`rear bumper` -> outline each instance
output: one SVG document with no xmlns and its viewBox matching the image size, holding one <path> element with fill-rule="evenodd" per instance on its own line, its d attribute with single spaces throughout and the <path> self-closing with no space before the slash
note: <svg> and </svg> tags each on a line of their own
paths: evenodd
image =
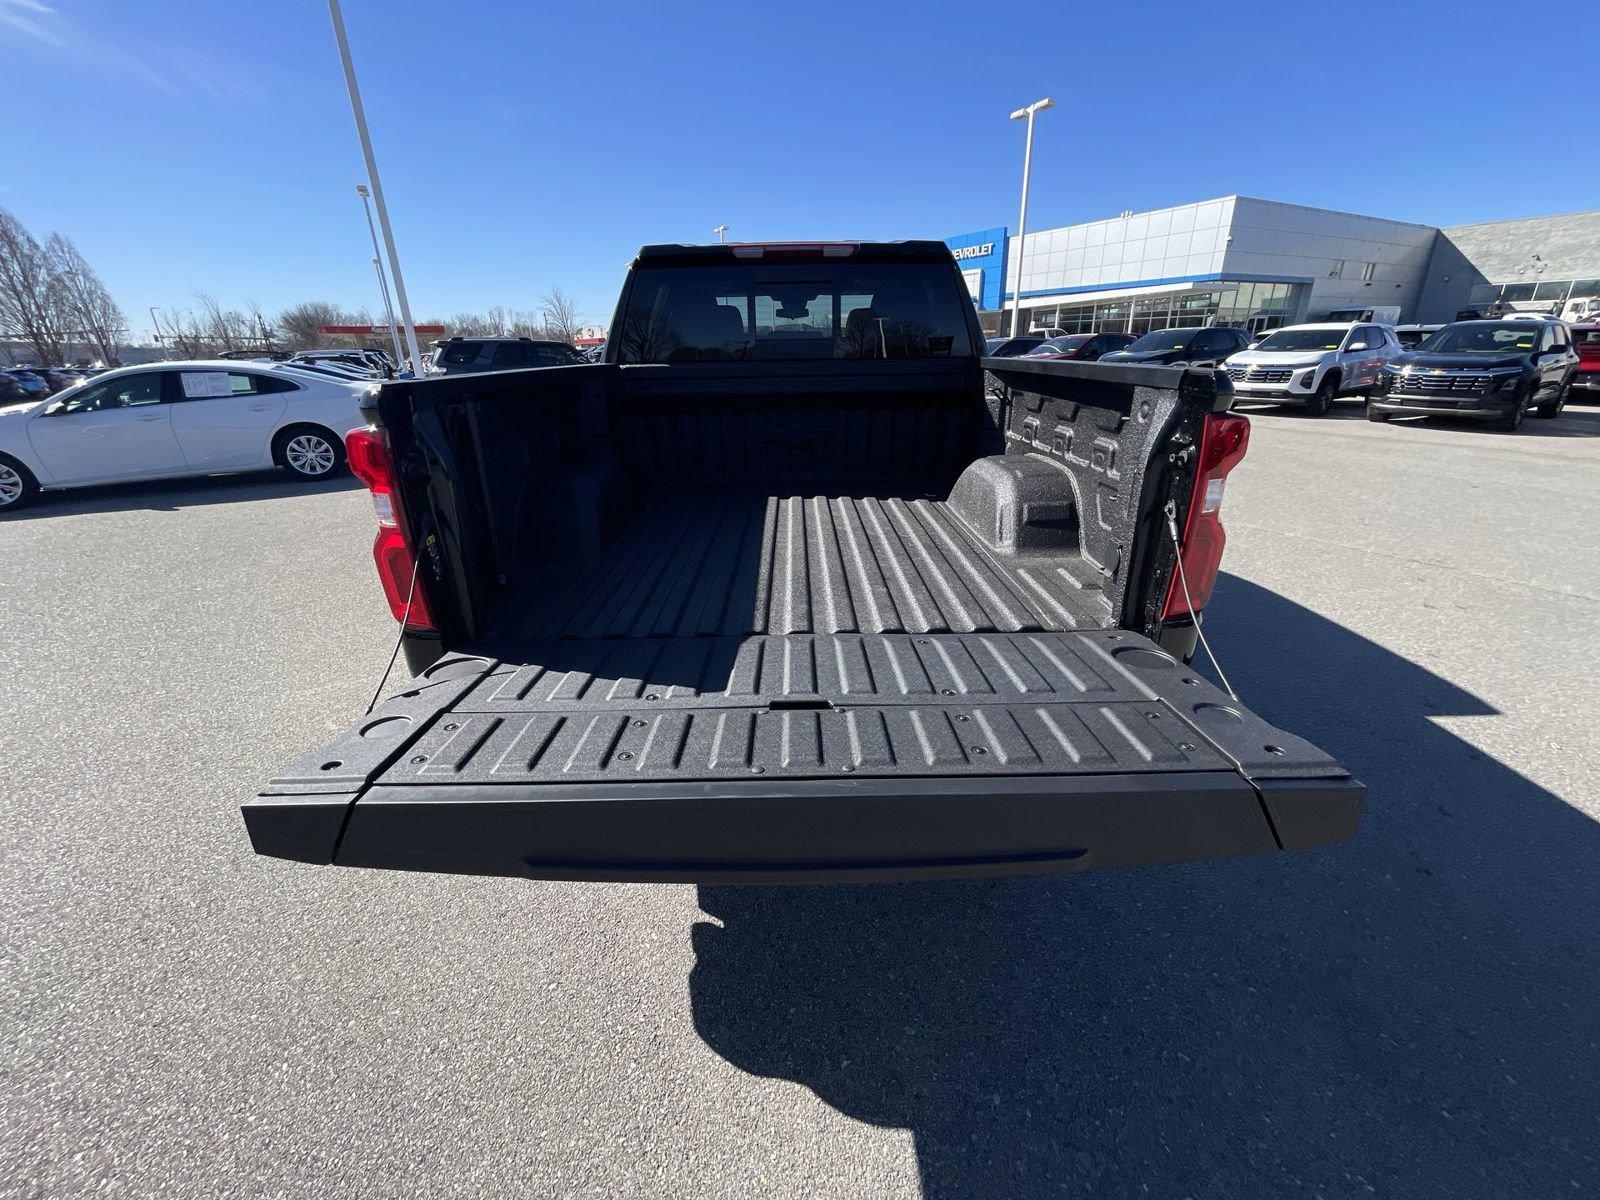
<svg viewBox="0 0 1600 1200">
<path fill-rule="evenodd" d="M 1600 370 L 1594 371 L 1580 371 L 1573 377 L 1571 385 L 1574 390 L 1580 390 L 1590 392 L 1600 392 Z"/>
<path fill-rule="evenodd" d="M 1359 823 L 1366 789 L 1353 779 L 1274 780 L 1253 786 L 1231 773 L 1139 775 L 963 779 L 816 781 L 782 784 L 641 784 L 624 787 L 379 787 L 352 806 L 349 797 L 262 797 L 243 808 L 257 853 L 348 866 L 549 879 L 631 882 L 860 882 L 1049 873 L 1227 857 L 1314 846 L 1349 838 Z"/>
</svg>

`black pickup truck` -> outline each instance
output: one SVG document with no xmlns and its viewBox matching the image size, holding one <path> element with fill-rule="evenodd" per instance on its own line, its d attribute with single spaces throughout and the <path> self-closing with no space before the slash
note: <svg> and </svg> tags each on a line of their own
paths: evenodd
<svg viewBox="0 0 1600 1200">
<path fill-rule="evenodd" d="M 603 363 L 382 384 L 367 403 L 371 426 L 348 435 L 350 465 L 371 490 L 380 523 L 374 552 L 415 678 L 330 745 L 296 762 L 243 808 L 258 853 L 322 864 L 582 880 L 843 881 L 1058 871 L 1225 856 L 1339 841 L 1356 829 L 1365 789 L 1322 751 L 1262 720 L 1186 666 L 1221 557 L 1223 480 L 1247 449 L 1248 420 L 1229 412 L 1230 384 L 1214 370 L 982 357 L 982 333 L 953 258 L 941 242 L 645 247 L 631 266 Z"/>
</svg>

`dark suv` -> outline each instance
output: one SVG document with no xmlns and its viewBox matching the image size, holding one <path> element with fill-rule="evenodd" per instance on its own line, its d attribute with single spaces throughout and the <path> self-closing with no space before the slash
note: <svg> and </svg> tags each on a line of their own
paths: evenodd
<svg viewBox="0 0 1600 1200">
<path fill-rule="evenodd" d="M 1100 361 L 1156 365 L 1184 363 L 1195 366 L 1220 367 L 1224 360 L 1248 346 L 1248 335 L 1241 330 L 1223 327 L 1186 327 L 1153 331 L 1144 335 L 1122 349 L 1106 353 Z"/>
<path fill-rule="evenodd" d="M 579 352 L 568 344 L 557 341 L 537 341 L 527 337 L 483 336 L 479 337 L 454 337 L 438 343 L 434 369 L 437 373 L 457 374 L 579 364 L 584 361 Z"/>
<path fill-rule="evenodd" d="M 1041 335 L 1021 335 L 1014 337 L 992 337 L 985 340 L 985 356 L 998 357 L 1014 357 L 1026 354 L 1043 344 L 1046 339 Z"/>
<path fill-rule="evenodd" d="M 1530 407 L 1541 417 L 1554 418 L 1560 413 L 1580 363 L 1569 327 L 1553 319 L 1468 320 L 1444 326 L 1414 350 L 1397 356 L 1382 368 L 1377 385 L 1368 400 L 1368 419 L 1384 422 L 1394 415 L 1434 415 L 1489 419 L 1504 431 L 1517 430 Z"/>
<path fill-rule="evenodd" d="M 1028 352 L 1024 357 L 1032 358 L 1069 359 L 1083 361 L 1094 361 L 1113 351 L 1125 349 L 1136 340 L 1133 335 L 1125 333 L 1099 333 L 1095 334 L 1079 333 L 1049 339 Z"/>
</svg>

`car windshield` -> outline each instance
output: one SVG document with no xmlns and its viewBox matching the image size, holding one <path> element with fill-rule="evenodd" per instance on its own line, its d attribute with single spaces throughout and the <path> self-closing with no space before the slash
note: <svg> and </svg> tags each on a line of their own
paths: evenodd
<svg viewBox="0 0 1600 1200">
<path fill-rule="evenodd" d="M 1532 351 L 1539 335 L 1539 326 L 1531 322 L 1503 323 L 1466 323 L 1448 326 L 1433 335 L 1419 346 L 1418 350 L 1430 353 L 1461 354 L 1506 354 Z"/>
<path fill-rule="evenodd" d="M 1140 337 L 1125 348 L 1129 352 L 1152 352 L 1176 350 L 1185 346 L 1197 330 L 1193 328 L 1180 328 L 1150 332 Z"/>
<path fill-rule="evenodd" d="M 1028 352 L 1031 355 L 1051 355 L 1073 351 L 1087 343 L 1092 335 L 1085 334 L 1054 338 L 1045 342 Z"/>
<path fill-rule="evenodd" d="M 1327 351 L 1338 350 L 1346 331 L 1341 328 L 1329 329 L 1288 329 L 1272 332 L 1254 348 L 1264 352 Z"/>
<path fill-rule="evenodd" d="M 663 363 L 768 360 L 889 358 L 910 359 L 965 357 L 975 352 L 968 334 L 966 296 L 944 263 L 825 263 L 759 264 L 697 267 L 637 267 L 618 334 L 620 363 Z"/>
</svg>

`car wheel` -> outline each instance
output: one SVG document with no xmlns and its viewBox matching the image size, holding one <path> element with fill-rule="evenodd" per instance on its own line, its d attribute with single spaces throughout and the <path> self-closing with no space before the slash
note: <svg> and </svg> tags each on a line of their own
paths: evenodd
<svg viewBox="0 0 1600 1200">
<path fill-rule="evenodd" d="M 1387 422 L 1390 418 L 1391 414 L 1373 409 L 1369 404 L 1366 410 L 1366 416 L 1369 421 L 1376 422 Z"/>
<path fill-rule="evenodd" d="M 1497 423 L 1497 429 L 1506 432 L 1514 432 L 1521 427 L 1526 411 L 1527 396 L 1518 396 L 1512 409 L 1501 417 Z"/>
<path fill-rule="evenodd" d="M 1323 417 L 1329 413 L 1332 407 L 1337 388 L 1337 380 L 1330 371 L 1319 384 L 1312 399 L 1306 407 L 1307 415 L 1314 417 Z"/>
<path fill-rule="evenodd" d="M 27 505 L 38 492 L 38 486 L 32 475 L 25 466 L 8 456 L 0 455 L 0 514 L 11 512 Z"/>
<path fill-rule="evenodd" d="M 1535 411 L 1540 418 L 1549 419 L 1556 418 L 1564 408 L 1567 400 L 1570 386 L 1570 380 L 1562 384 L 1553 398 L 1540 404 Z"/>
<path fill-rule="evenodd" d="M 274 446 L 274 458 L 291 476 L 304 481 L 313 481 L 327 478 L 335 474 L 344 461 L 342 442 L 337 436 L 325 429 L 309 426 L 297 426 L 284 430 L 279 434 Z"/>
</svg>

